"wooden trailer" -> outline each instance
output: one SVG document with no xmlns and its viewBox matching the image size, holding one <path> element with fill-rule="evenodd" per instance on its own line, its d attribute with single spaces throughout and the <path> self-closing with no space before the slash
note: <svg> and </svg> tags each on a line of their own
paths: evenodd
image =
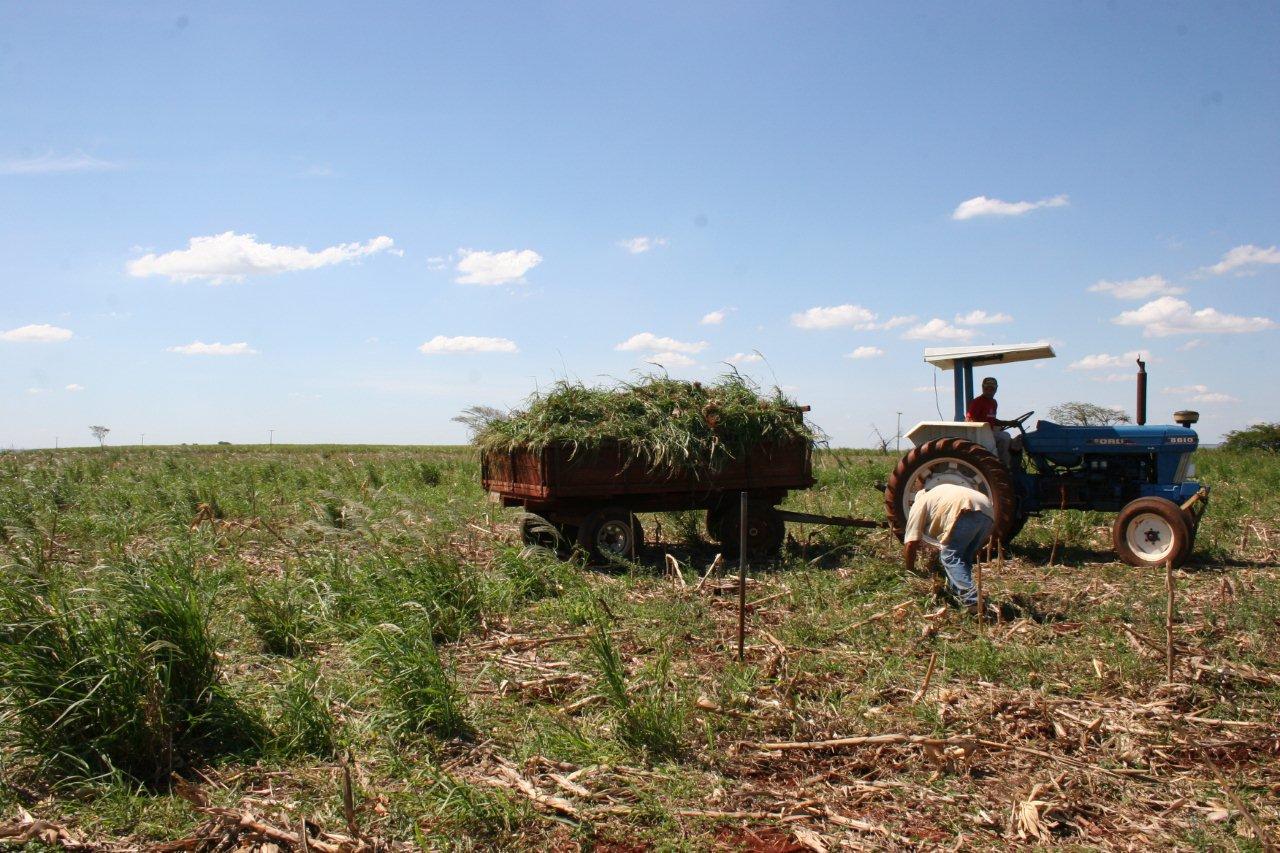
<svg viewBox="0 0 1280 853">
<path fill-rule="evenodd" d="M 748 492 L 747 542 L 749 555 L 762 556 L 776 554 L 785 539 L 785 520 L 878 527 L 876 522 L 820 517 L 782 511 L 777 508 L 791 490 L 809 489 L 815 482 L 812 471 L 812 446 L 806 441 L 759 443 L 717 469 L 655 469 L 629 457 L 624 448 L 612 443 L 585 450 L 555 443 L 537 452 L 522 449 L 482 455 L 482 485 L 503 505 L 525 508 L 520 530 L 526 543 L 547 545 L 563 553 L 578 545 L 593 559 L 632 558 L 645 539 L 636 513 L 706 509 L 706 529 L 727 555 L 736 556 L 740 545 L 740 492 Z"/>
</svg>

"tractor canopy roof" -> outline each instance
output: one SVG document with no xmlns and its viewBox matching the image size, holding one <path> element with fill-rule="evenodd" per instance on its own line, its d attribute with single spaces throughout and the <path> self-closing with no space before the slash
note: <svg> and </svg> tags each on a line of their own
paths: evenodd
<svg viewBox="0 0 1280 853">
<path fill-rule="evenodd" d="M 942 370 L 954 369 L 958 364 L 975 366 L 999 363 L 1003 364 L 1056 357 L 1051 345 L 1044 343 L 1025 343 L 1020 344 L 930 348 L 924 350 L 924 360 Z"/>
</svg>

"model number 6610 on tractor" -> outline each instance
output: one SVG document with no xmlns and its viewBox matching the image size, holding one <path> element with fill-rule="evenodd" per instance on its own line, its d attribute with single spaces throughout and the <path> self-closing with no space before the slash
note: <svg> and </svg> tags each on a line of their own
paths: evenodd
<svg viewBox="0 0 1280 853">
<path fill-rule="evenodd" d="M 1083 509 L 1118 513 L 1112 526 L 1112 545 L 1119 558 L 1132 566 L 1183 564 L 1192 552 L 1199 522 L 1207 506 L 1209 489 L 1190 479 L 1194 474 L 1191 458 L 1199 439 L 1192 427 L 1200 417 L 1193 411 L 1174 412 L 1175 425 L 1146 425 L 1146 364 L 1138 360 L 1136 417 L 1133 425 L 1099 426 L 1067 426 L 1040 419 L 1031 431 L 1024 428 L 1033 411 L 1007 422 L 1020 433 L 1002 462 L 997 433 L 988 423 L 965 421 L 965 414 L 975 395 L 973 368 L 1055 357 L 1052 347 L 1041 343 L 1006 346 L 926 349 L 924 361 L 954 373 L 955 420 L 918 423 L 906 436 L 916 446 L 899 461 L 885 489 L 886 509 L 891 526 L 901 539 L 910 508 L 918 494 L 941 483 L 963 484 L 990 497 L 996 516 L 993 534 L 1006 544 L 1019 533 L 1029 517 L 1051 510 Z"/>
</svg>

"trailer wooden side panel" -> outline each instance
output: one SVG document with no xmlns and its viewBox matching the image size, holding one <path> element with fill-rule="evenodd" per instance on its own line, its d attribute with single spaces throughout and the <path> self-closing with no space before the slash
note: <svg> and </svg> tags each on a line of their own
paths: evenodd
<svg viewBox="0 0 1280 853">
<path fill-rule="evenodd" d="M 551 445 L 538 454 L 525 450 L 487 454 L 482 459 L 483 487 L 510 502 L 528 501 L 537 503 L 573 499 L 672 494 L 701 494 L 737 490 L 777 490 L 806 489 L 813 485 L 811 447 L 807 442 L 761 443 L 717 470 L 651 470 L 642 462 L 628 461 L 625 451 L 613 444 L 575 453 L 570 445 Z"/>
</svg>

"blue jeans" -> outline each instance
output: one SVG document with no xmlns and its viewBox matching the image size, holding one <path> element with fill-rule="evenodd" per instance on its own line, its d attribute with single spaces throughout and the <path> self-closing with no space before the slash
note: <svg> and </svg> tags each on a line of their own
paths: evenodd
<svg viewBox="0 0 1280 853">
<path fill-rule="evenodd" d="M 975 555 L 979 548 L 986 540 L 993 526 L 992 519 L 980 511 L 968 511 L 961 514 L 954 523 L 949 539 L 940 550 L 939 559 L 952 590 L 964 606 L 972 606 L 977 604 L 977 594 L 972 578 L 972 569 Z"/>
</svg>

